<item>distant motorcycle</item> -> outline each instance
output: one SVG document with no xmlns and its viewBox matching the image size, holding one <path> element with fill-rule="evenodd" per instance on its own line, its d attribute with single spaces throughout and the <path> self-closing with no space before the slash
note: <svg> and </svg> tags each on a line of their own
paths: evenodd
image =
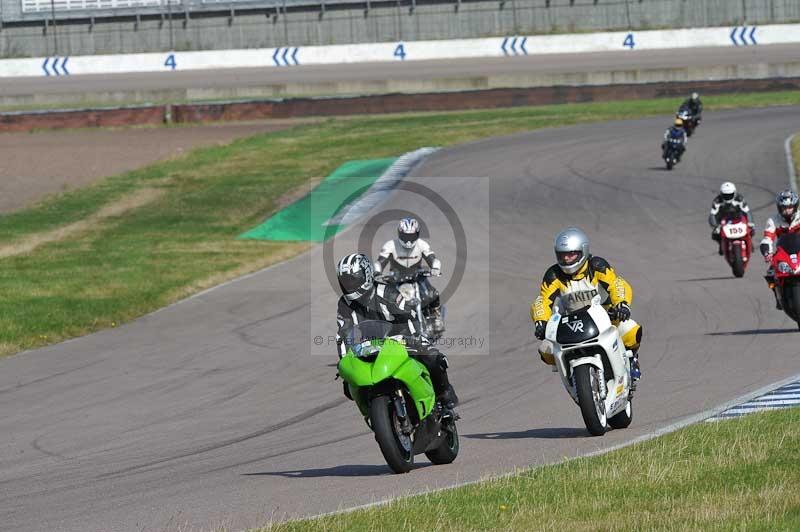
<svg viewBox="0 0 800 532">
<path fill-rule="evenodd" d="M 730 266 L 735 277 L 739 278 L 743 276 L 750 259 L 752 252 L 752 241 L 751 237 L 752 231 L 747 222 L 747 218 L 743 214 L 739 214 L 724 218 L 720 221 L 720 230 L 721 248 L 726 260 Z"/>
<path fill-rule="evenodd" d="M 682 119 L 684 129 L 688 137 L 691 137 L 694 131 L 699 125 L 699 118 L 693 115 L 691 111 L 688 106 L 681 106 L 676 114 L 676 117 Z"/>
<path fill-rule="evenodd" d="M 594 291 L 581 292 L 591 298 L 591 304 L 580 308 L 559 310 L 548 321 L 545 332 L 545 338 L 538 351 L 552 355 L 564 386 L 572 399 L 579 407 L 585 424 L 589 432 L 595 436 L 603 435 L 610 427 L 620 429 L 628 427 L 632 420 L 633 383 L 630 374 L 633 353 L 625 348 L 617 328 L 611 321 L 614 317 L 601 305 L 601 297 Z"/>
<path fill-rule="evenodd" d="M 667 170 L 671 170 L 679 161 L 685 148 L 684 147 L 681 139 L 670 137 L 664 141 L 662 156 L 666 164 Z"/>
<path fill-rule="evenodd" d="M 421 327 L 420 333 L 433 343 L 442 336 L 443 331 L 435 331 L 433 327 L 434 318 L 430 314 L 428 309 L 422 307 L 422 296 L 420 284 L 423 279 L 433 275 L 431 270 L 420 268 L 415 271 L 410 273 L 403 273 L 393 270 L 385 274 L 376 276 L 377 281 L 395 286 L 405 299 L 413 301 L 416 306 L 415 310 Z M 442 320 L 443 322 L 446 310 L 442 304 L 441 310 Z"/>
<path fill-rule="evenodd" d="M 380 320 L 364 320 L 346 332 L 344 336 L 348 350 L 338 363 L 338 373 L 345 380 L 347 393 L 354 401 L 367 422 L 389 467 L 396 473 L 406 473 L 413 467 L 415 455 L 424 453 L 433 464 L 448 464 L 454 461 L 459 451 L 459 440 L 456 425 L 457 415 L 451 410 L 444 407 L 436 396 L 429 371 L 423 364 L 409 356 L 402 337 L 389 336 L 393 324 Z"/>
<path fill-rule="evenodd" d="M 771 258 L 778 295 L 782 303 L 783 309 L 787 316 L 796 321 L 800 329 L 800 236 L 797 232 L 785 233 L 777 239 L 775 252 Z"/>
</svg>

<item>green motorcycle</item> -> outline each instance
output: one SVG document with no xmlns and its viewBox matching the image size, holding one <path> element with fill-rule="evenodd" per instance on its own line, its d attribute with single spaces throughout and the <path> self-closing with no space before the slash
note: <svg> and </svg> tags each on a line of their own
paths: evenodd
<svg viewBox="0 0 800 532">
<path fill-rule="evenodd" d="M 382 320 L 364 320 L 344 334 L 348 352 L 339 360 L 338 371 L 345 383 L 345 391 L 355 402 L 373 432 L 386 462 L 394 473 L 406 473 L 413 467 L 415 455 L 424 453 L 433 464 L 448 464 L 454 461 L 459 451 L 459 442 L 456 424 L 457 415 L 437 400 L 428 369 L 421 363 L 409 356 L 401 337 L 391 336 L 392 324 Z"/>
</svg>

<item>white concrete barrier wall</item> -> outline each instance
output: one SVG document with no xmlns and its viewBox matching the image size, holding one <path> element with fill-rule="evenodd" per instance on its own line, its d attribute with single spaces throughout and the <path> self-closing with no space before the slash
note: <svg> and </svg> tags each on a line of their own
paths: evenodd
<svg viewBox="0 0 800 532">
<path fill-rule="evenodd" d="M 628 53 L 645 50 L 704 47 L 747 46 L 800 42 L 800 24 L 716 28 L 708 28 L 536 36 L 435 41 L 421 41 L 279 48 L 86 56 L 0 60 L 0 77 L 58 76 L 235 68 L 288 68 L 300 65 L 317 65 L 368 62 L 383 62 L 508 56 L 613 51 Z"/>
</svg>

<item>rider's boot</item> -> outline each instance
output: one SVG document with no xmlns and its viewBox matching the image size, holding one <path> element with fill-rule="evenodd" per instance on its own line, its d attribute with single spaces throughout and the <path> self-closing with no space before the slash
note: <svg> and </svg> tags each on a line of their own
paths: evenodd
<svg viewBox="0 0 800 532">
<path fill-rule="evenodd" d="M 631 360 L 631 369 L 632 389 L 636 389 L 636 384 L 641 378 L 641 372 L 638 355 L 638 349 L 633 351 L 633 356 Z"/>
<path fill-rule="evenodd" d="M 452 385 L 450 384 L 445 364 L 445 367 L 442 367 L 438 373 L 438 382 L 434 382 L 434 385 L 437 390 L 437 395 L 445 407 L 451 410 L 457 406 L 459 402 L 459 400 Z"/>
<path fill-rule="evenodd" d="M 451 410 L 455 408 L 459 404 L 459 399 L 452 385 L 448 384 L 447 386 L 441 394 L 439 394 L 440 399 L 445 407 Z"/>
<path fill-rule="evenodd" d="M 434 353 L 426 356 L 421 360 L 426 366 L 430 372 L 433 387 L 437 397 L 445 408 L 452 410 L 458 404 L 459 400 L 449 380 L 447 372 L 448 365 L 446 356 L 433 349 Z"/>
<path fill-rule="evenodd" d="M 434 334 L 440 334 L 444 332 L 445 328 L 444 323 L 442 319 L 441 307 L 439 306 L 430 309 L 430 314 L 433 319 L 432 326 Z"/>
<path fill-rule="evenodd" d="M 774 285 L 771 287 L 775 298 L 776 305 L 776 309 L 779 310 L 783 310 L 783 307 L 779 296 L 778 295 L 777 291 L 775 286 Z"/>
<path fill-rule="evenodd" d="M 771 268 L 770 268 L 764 278 L 773 294 L 775 298 L 776 310 L 784 310 L 777 290 L 777 284 L 773 273 Z"/>
<path fill-rule="evenodd" d="M 722 243 L 720 234 L 719 233 L 719 226 L 712 231 L 711 239 L 718 243 L 718 253 L 719 255 L 723 255 Z"/>
</svg>

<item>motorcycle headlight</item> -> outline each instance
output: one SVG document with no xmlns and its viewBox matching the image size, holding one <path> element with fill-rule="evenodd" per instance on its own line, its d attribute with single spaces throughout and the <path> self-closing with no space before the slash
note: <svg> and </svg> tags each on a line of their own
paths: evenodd
<svg viewBox="0 0 800 532">
<path fill-rule="evenodd" d="M 380 351 L 379 347 L 371 345 L 372 344 L 368 341 L 354 345 L 352 348 L 354 355 L 359 358 L 368 358 L 376 354 Z"/>
<path fill-rule="evenodd" d="M 785 262 L 779 262 L 777 266 L 777 268 L 780 273 L 787 274 L 792 274 L 793 270 L 789 264 Z"/>
</svg>

